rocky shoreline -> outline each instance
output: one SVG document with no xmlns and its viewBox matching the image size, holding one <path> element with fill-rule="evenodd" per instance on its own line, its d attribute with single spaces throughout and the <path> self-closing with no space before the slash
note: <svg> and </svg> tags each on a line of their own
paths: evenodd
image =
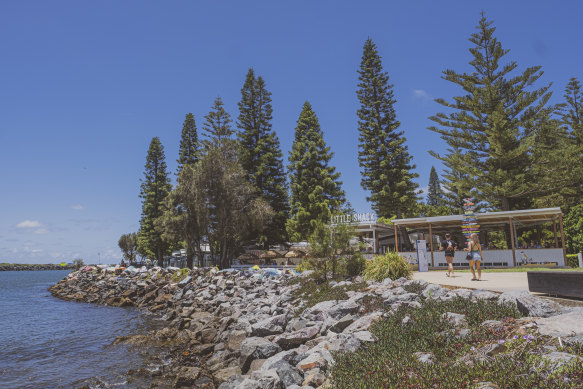
<svg viewBox="0 0 583 389">
<path fill-rule="evenodd" d="M 0 266 L 0 271 L 31 271 L 52 270 L 74 270 L 76 266 L 71 265 L 62 266 L 58 264 L 4 264 Z"/>
<path fill-rule="evenodd" d="M 160 317 L 168 324 L 165 328 L 144 335 L 117 338 L 114 343 L 154 346 L 164 350 L 164 357 L 160 357 L 158 366 L 128 372 L 128 381 L 147 376 L 152 388 L 300 388 L 331 388 L 330 370 L 334 362 L 334 353 L 338 351 L 354 351 L 376 340 L 369 327 L 401 307 L 419 307 L 425 299 L 445 300 L 461 297 L 471 300 L 494 300 L 515 305 L 525 317 L 515 321 L 516 331 L 535 331 L 544 336 L 561 338 L 561 342 L 583 342 L 583 312 L 581 308 L 564 307 L 552 301 L 532 296 L 525 292 L 510 292 L 499 294 L 483 290 L 449 289 L 425 282 L 387 279 L 382 282 L 365 282 L 360 278 L 334 283 L 333 287 L 344 291 L 347 298 L 320 302 L 310 307 L 296 295 L 300 284 L 294 275 L 270 276 L 266 272 L 218 271 L 214 269 L 194 269 L 186 273 L 178 268 L 141 270 L 115 275 L 103 269 L 85 268 L 73 273 L 49 289 L 53 295 L 62 299 L 117 306 L 137 307 Z M 581 358 L 577 356 L 548 347 L 548 358 L 558 365 Z M 459 327 L 458 334 L 466 332 L 463 315 L 452 313 L 447 316 Z M 503 325 L 497 321 L 483 322 L 484 327 Z M 421 353 L 420 360 L 432 357 Z"/>
</svg>

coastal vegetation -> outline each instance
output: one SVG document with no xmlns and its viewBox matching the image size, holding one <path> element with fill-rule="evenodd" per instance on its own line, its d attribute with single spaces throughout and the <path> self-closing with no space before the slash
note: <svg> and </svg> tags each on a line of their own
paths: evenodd
<svg viewBox="0 0 583 389">
<path fill-rule="evenodd" d="M 583 192 L 583 96 L 580 81 L 572 77 L 565 89 L 562 101 L 553 104 L 551 82 L 545 79 L 542 66 L 528 66 L 522 70 L 496 35 L 495 25 L 483 13 L 469 39 L 470 66 L 444 70 L 442 78 L 459 91 L 455 97 L 435 99 L 443 110 L 430 117 L 434 123 L 428 130 L 440 134 L 447 148 L 430 152 L 444 168 L 431 167 L 427 194 L 419 190 L 414 156 L 409 153 L 396 109 L 397 99 L 391 82 L 399 83 L 384 70 L 379 49 L 370 37 L 364 43 L 356 86 L 358 163 L 361 169 L 361 185 L 368 194 L 367 198 L 380 221 L 406 217 L 433 216 L 461 213 L 464 197 L 473 197 L 480 211 L 502 211 L 546 207 L 560 207 L 565 215 L 565 229 L 568 252 L 575 253 L 583 250 L 580 238 L 583 234 L 581 196 Z M 205 253 L 210 253 L 222 268 L 229 267 L 231 259 L 247 245 L 267 249 L 271 246 L 290 241 L 310 240 L 333 215 L 353 212 L 342 187 L 341 175 L 332 163 L 333 152 L 325 141 L 326 129 L 321 129 L 315 110 L 307 100 L 301 107 L 292 146 L 285 163 L 273 120 L 272 97 L 265 80 L 251 68 L 243 80 L 236 124 L 218 97 L 203 124 L 199 137 L 194 113 L 186 113 L 180 141 L 175 184 L 172 188 L 160 139 L 156 136 L 150 143 L 141 187 L 142 211 L 136 246 L 126 233 L 119 245 L 128 261 L 136 262 L 136 255 L 163 263 L 173 249 L 185 248 L 188 265 L 201 264 Z M 518 228 L 518 243 L 537 241 L 542 245 L 553 245 L 553 237 L 540 226 Z M 510 232 L 509 228 L 490 238 L 495 247 L 510 247 Z"/>
</svg>

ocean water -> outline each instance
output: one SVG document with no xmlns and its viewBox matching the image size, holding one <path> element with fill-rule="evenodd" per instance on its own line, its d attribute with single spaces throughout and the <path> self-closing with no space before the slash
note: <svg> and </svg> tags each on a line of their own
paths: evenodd
<svg viewBox="0 0 583 389">
<path fill-rule="evenodd" d="M 143 356 L 135 350 L 130 350 L 124 345 L 110 345 L 117 336 L 145 333 L 154 324 L 136 310 L 131 308 L 108 307 L 60 300 L 51 296 L 47 288 L 67 275 L 69 271 L 0 271 L 0 388 L 74 388 L 87 383 L 89 378 L 94 377 L 106 384 L 98 387 L 132 387 L 125 380 L 125 372 L 143 366 Z"/>
</svg>

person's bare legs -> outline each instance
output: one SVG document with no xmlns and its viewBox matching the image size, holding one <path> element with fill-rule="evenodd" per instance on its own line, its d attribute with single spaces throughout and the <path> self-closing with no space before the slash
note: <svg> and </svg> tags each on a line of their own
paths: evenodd
<svg viewBox="0 0 583 389">
<path fill-rule="evenodd" d="M 481 269 L 480 267 L 481 263 L 480 261 L 476 261 L 476 267 L 478 274 L 478 280 L 481 280 Z"/>
<path fill-rule="evenodd" d="M 453 264 L 453 257 L 451 261 L 447 261 L 447 258 L 446 260 L 448 264 L 448 274 L 450 274 L 450 277 L 454 277 Z"/>
<path fill-rule="evenodd" d="M 476 280 L 476 275 L 474 269 L 474 261 L 472 260 L 470 260 L 470 269 L 473 276 L 472 280 L 473 279 Z"/>
</svg>

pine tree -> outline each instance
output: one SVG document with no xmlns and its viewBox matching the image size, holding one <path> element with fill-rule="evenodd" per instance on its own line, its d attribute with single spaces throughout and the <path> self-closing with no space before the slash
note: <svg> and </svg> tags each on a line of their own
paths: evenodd
<svg viewBox="0 0 583 389">
<path fill-rule="evenodd" d="M 430 171 L 430 175 L 428 187 L 427 205 L 434 206 L 441 206 L 445 204 L 444 193 L 441 187 L 441 184 L 436 170 L 433 165 Z"/>
<path fill-rule="evenodd" d="M 318 119 L 309 102 L 305 102 L 297 123 L 294 140 L 290 154 L 288 169 L 290 176 L 290 205 L 291 211 L 287 226 L 288 232 L 292 241 L 305 240 L 312 234 L 318 223 L 328 223 L 333 213 L 338 212 L 345 201 L 345 194 L 341 188 L 340 173 L 336 172 L 335 167 L 328 165 L 333 154 L 325 143 Z"/>
<path fill-rule="evenodd" d="M 581 90 L 581 83 L 575 78 L 571 78 L 565 89 L 565 95 L 564 93 L 565 103 L 561 114 L 562 123 L 566 126 L 569 133 L 579 147 L 583 147 L 583 93 Z"/>
<path fill-rule="evenodd" d="M 224 108 L 224 104 L 221 98 L 217 97 L 208 115 L 205 116 L 205 122 L 203 126 L 204 133 L 203 134 L 205 139 L 203 143 L 206 150 L 212 146 L 220 148 L 225 145 L 235 145 L 232 138 L 234 131 L 231 127 L 232 120 L 230 116 Z"/>
<path fill-rule="evenodd" d="M 241 91 L 242 96 L 239 107 L 240 112 L 237 125 L 241 131 L 238 133 L 239 145 L 239 161 L 247 173 L 248 180 L 256 187 L 263 198 L 273 209 L 276 214 L 265 234 L 260 236 L 260 240 L 266 245 L 283 242 L 286 238 L 285 224 L 289 213 L 288 191 L 281 149 L 278 137 L 272 129 L 272 117 L 271 94 L 265 87 L 265 83 L 261 76 L 256 78 L 253 69 L 249 69 L 245 82 Z"/>
<path fill-rule="evenodd" d="M 515 77 L 509 76 L 517 67 L 516 61 L 504 65 L 500 62 L 508 52 L 494 36 L 495 29 L 482 13 L 477 30 L 469 39 L 474 46 L 469 49 L 473 57 L 470 65 L 474 68 L 472 73 L 457 73 L 453 70 L 443 71 L 444 79 L 460 86 L 466 94 L 454 98 L 452 103 L 439 98 L 435 101 L 454 112 L 440 113 L 430 118 L 440 126 L 428 128 L 440 134 L 449 146 L 449 154 L 443 155 L 432 153 L 444 162 L 453 157 L 452 150 L 459 150 L 459 162 L 456 166 L 465 182 L 462 186 L 453 181 L 445 186 L 457 187 L 468 186 L 479 191 L 478 199 L 489 203 L 491 207 L 505 211 L 526 206 L 534 195 L 549 189 L 540 184 L 540 177 L 532 177 L 530 150 L 533 146 L 534 134 L 529 128 L 542 114 L 551 95 L 549 91 L 550 85 L 529 91 L 532 86 L 543 74 L 540 66 L 531 67 Z"/>
<path fill-rule="evenodd" d="M 366 199 L 372 202 L 372 206 L 379 216 L 386 217 L 396 216 L 400 218 L 415 205 L 417 199 L 416 190 L 418 185 L 412 180 L 419 176 L 411 171 L 416 167 L 411 164 L 411 158 L 404 143 L 403 131 L 399 130 L 400 123 L 397 121 L 394 106 L 396 102 L 388 75 L 382 68 L 381 58 L 373 41 L 369 38 L 365 41 L 362 59 L 359 71 L 359 81 L 357 93 L 361 106 L 357 113 L 359 120 L 359 163 L 362 169 L 362 177 L 361 184 L 364 189 L 370 191 L 370 196 Z"/>
<path fill-rule="evenodd" d="M 473 176 L 478 173 L 472 171 L 472 174 L 466 172 L 473 166 L 468 154 L 463 154 L 461 149 L 456 146 L 447 149 L 447 157 L 444 161 L 445 168 L 442 181 L 444 190 L 444 204 L 450 211 L 450 213 L 459 214 L 463 214 L 464 197 L 478 197 L 478 192 L 473 187 Z M 430 152 L 431 155 L 439 159 L 441 158 L 438 153 Z"/>
<path fill-rule="evenodd" d="M 156 259 L 161 265 L 164 257 L 169 254 L 170 245 L 162 239 L 161 232 L 155 225 L 156 221 L 162 214 L 164 210 L 164 201 L 171 190 L 170 180 L 168 176 L 163 146 L 158 137 L 154 137 L 151 142 L 148 150 L 145 167 L 144 178 L 142 181 L 140 196 L 143 200 L 142 205 L 142 214 L 140 222 L 140 229 L 138 233 L 138 252 L 144 256 L 151 259 Z"/>
<path fill-rule="evenodd" d="M 198 140 L 198 135 L 194 115 L 191 113 L 187 113 L 183 126 L 179 148 L 179 157 L 177 161 L 178 165 L 177 172 L 177 176 L 186 164 L 193 164 L 197 162 L 198 158 L 198 154 L 200 146 Z"/>
</svg>

